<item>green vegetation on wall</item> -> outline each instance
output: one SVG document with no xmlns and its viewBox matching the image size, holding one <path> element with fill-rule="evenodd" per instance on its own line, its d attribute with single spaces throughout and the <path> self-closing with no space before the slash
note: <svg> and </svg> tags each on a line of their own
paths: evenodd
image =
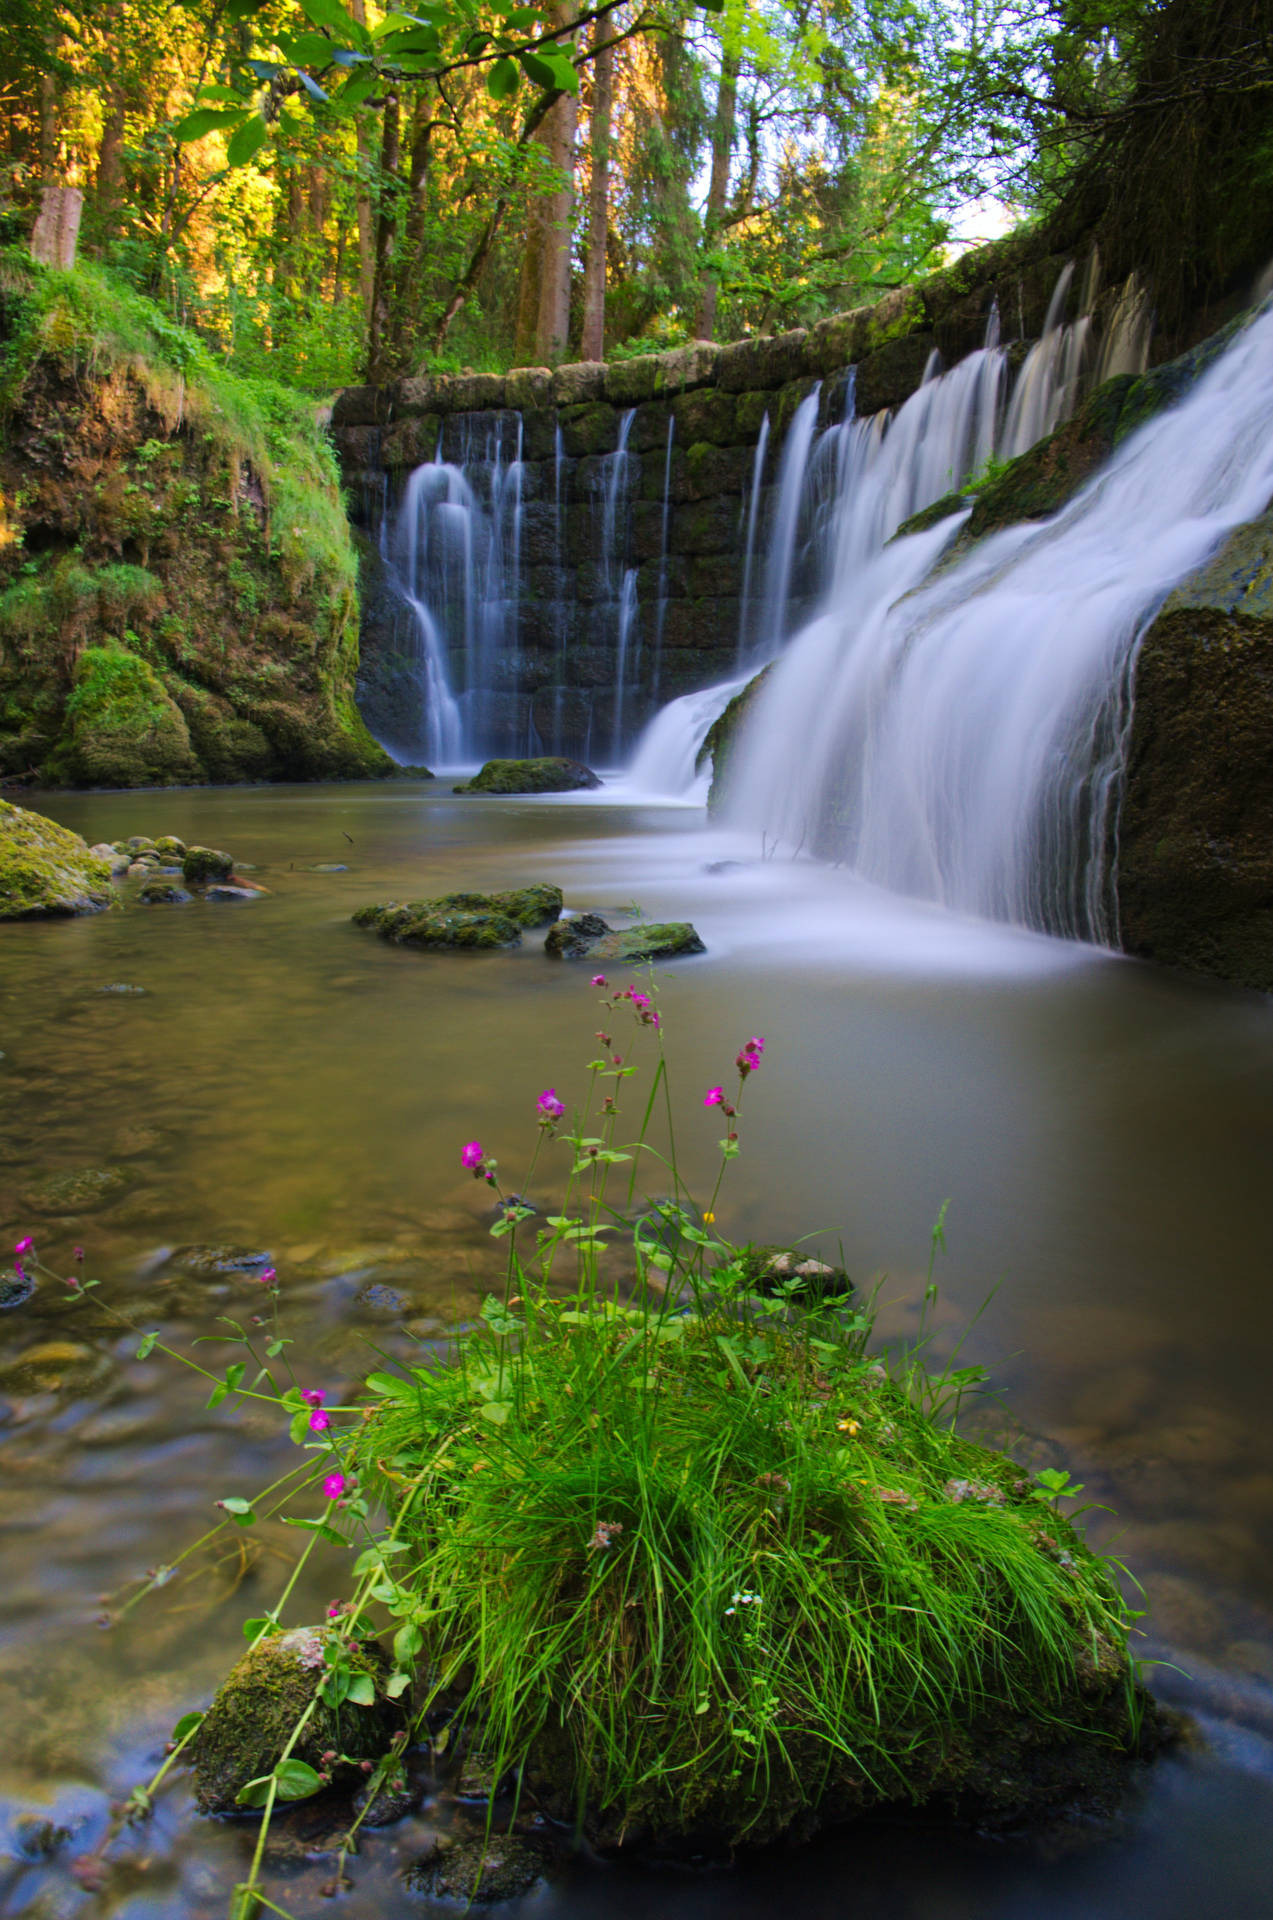
<svg viewBox="0 0 1273 1920">
<path fill-rule="evenodd" d="M 356 564 L 332 455 L 314 404 L 268 380 L 236 376 L 155 305 L 95 268 L 53 272 L 12 254 L 0 257 L 0 399 L 6 432 L 0 454 L 0 774 L 59 782 L 128 785 L 208 780 L 359 777 L 391 770 L 357 715 L 352 696 L 359 652 Z"/>
</svg>

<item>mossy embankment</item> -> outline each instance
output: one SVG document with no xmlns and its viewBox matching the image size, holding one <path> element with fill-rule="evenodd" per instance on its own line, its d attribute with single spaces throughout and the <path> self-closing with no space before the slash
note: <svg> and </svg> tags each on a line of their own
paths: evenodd
<svg viewBox="0 0 1273 1920">
<path fill-rule="evenodd" d="M 356 562 L 331 455 L 312 402 L 271 382 L 236 376 L 159 308 L 92 268 L 54 272 L 13 253 L 0 259 L 0 776 L 49 784 L 129 786 L 186 782 L 368 777 L 390 773 L 393 765 L 367 732 L 353 702 L 359 649 Z"/>
</svg>

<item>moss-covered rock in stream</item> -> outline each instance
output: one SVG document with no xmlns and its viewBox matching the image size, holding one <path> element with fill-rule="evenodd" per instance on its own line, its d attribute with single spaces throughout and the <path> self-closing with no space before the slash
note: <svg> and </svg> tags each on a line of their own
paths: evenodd
<svg viewBox="0 0 1273 1920">
<path fill-rule="evenodd" d="M 151 303 L 92 267 L 56 274 L 13 255 L 6 258 L 0 308 L 5 430 L 0 447 L 0 777 L 38 775 L 46 784 L 132 786 L 208 780 L 355 778 L 390 774 L 394 765 L 366 732 L 352 700 L 359 655 L 356 563 L 331 454 L 311 404 L 268 381 L 238 377 Z"/>
<path fill-rule="evenodd" d="M 459 892 L 415 902 L 372 905 L 357 910 L 352 917 L 355 925 L 373 930 L 393 944 L 429 949 L 496 949 L 520 944 L 521 932 L 557 919 L 564 899 L 560 888 L 548 883 L 534 883 L 526 887 L 490 894 Z"/>
<path fill-rule="evenodd" d="M 322 1627 L 298 1629 L 268 1637 L 242 1656 L 217 1691 L 194 1740 L 191 1751 L 196 1801 L 204 1814 L 235 1811 L 237 1796 L 248 1782 L 272 1773 L 328 1672 L 324 1650 L 336 1637 Z M 365 1706 L 346 1701 L 338 1709 L 319 1702 L 289 1755 L 321 1772 L 325 1756 L 334 1753 L 343 1757 L 325 1768 L 335 1778 L 357 1779 L 357 1762 L 380 1760 L 404 1722 L 403 1709 L 380 1691 L 390 1666 L 380 1649 L 373 1643 L 343 1649 L 353 1672 L 369 1675 L 375 1690 L 373 1702 Z"/>
<path fill-rule="evenodd" d="M 455 792 L 501 794 L 529 794 L 594 789 L 601 787 L 602 781 L 591 769 L 575 761 L 558 756 L 523 760 L 493 760 L 486 763 L 472 781 L 455 788 Z"/>
<path fill-rule="evenodd" d="M 228 879 L 233 871 L 233 857 L 222 850 L 201 846 L 191 846 L 184 851 L 181 862 L 182 877 L 189 885 L 202 886 L 209 882 Z"/>
<path fill-rule="evenodd" d="M 0 920 L 74 915 L 98 911 L 108 905 L 113 897 L 110 862 L 92 851 L 79 835 L 41 815 L 0 800 Z"/>
<path fill-rule="evenodd" d="M 546 939 L 546 951 L 553 957 L 583 959 L 621 965 L 702 953 L 707 949 L 695 928 L 688 922 L 660 923 L 643 921 L 628 929 L 614 930 L 598 915 L 584 915 L 566 922 L 558 922 Z"/>
<path fill-rule="evenodd" d="M 141 904 L 149 906 L 168 904 L 189 904 L 193 896 L 183 888 L 167 880 L 155 879 L 144 882 L 139 891 L 138 898 Z"/>
<path fill-rule="evenodd" d="M 112 1166 L 101 1168 L 80 1168 L 49 1175 L 25 1189 L 22 1196 L 25 1205 L 33 1211 L 42 1214 L 73 1214 L 99 1210 L 120 1197 L 134 1182 L 134 1175 L 124 1168 Z"/>
</svg>

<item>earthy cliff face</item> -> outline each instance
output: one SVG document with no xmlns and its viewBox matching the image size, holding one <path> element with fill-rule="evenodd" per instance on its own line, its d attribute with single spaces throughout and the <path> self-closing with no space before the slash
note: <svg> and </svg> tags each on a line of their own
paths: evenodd
<svg viewBox="0 0 1273 1920">
<path fill-rule="evenodd" d="M 3 440 L 0 444 L 0 776 L 51 783 L 126 786 L 182 782 L 363 777 L 391 770 L 353 707 L 358 622 L 355 560 L 329 452 L 306 405 L 269 383 L 236 380 L 157 309 L 92 274 L 35 272 L 11 264 L 1 295 Z"/>
<path fill-rule="evenodd" d="M 1130 952 L 1273 991 L 1273 516 L 1272 511 L 1236 531 L 1217 554 L 1171 595 L 1143 642 L 1136 671 L 1134 719 L 1119 837 L 1118 894 L 1123 945 Z"/>
</svg>

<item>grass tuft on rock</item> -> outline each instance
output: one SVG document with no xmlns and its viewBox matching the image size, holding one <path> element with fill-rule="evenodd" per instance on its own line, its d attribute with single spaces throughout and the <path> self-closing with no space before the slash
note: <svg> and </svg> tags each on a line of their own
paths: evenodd
<svg viewBox="0 0 1273 1920">
<path fill-rule="evenodd" d="M 1012 1461 L 958 1437 L 952 1387 L 912 1358 L 890 1368 L 867 1353 L 871 1320 L 840 1301 L 794 1318 L 789 1301 L 736 1293 L 630 1307 L 534 1300 L 523 1319 L 503 1308 L 460 1344 L 457 1366 L 376 1383 L 384 1399 L 354 1443 L 364 1483 L 380 1492 L 412 1554 L 396 1571 L 416 1596 L 407 1632 L 432 1674 L 432 1691 L 498 1776 L 514 1769 L 535 1802 L 603 1843 L 680 1835 L 763 1842 L 882 1802 L 971 1797 L 1028 1806 L 1038 1753 L 1115 1754 L 1136 1746 L 1136 1691 L 1126 1649 L 1129 1619 L 1111 1569 Z"/>
</svg>

